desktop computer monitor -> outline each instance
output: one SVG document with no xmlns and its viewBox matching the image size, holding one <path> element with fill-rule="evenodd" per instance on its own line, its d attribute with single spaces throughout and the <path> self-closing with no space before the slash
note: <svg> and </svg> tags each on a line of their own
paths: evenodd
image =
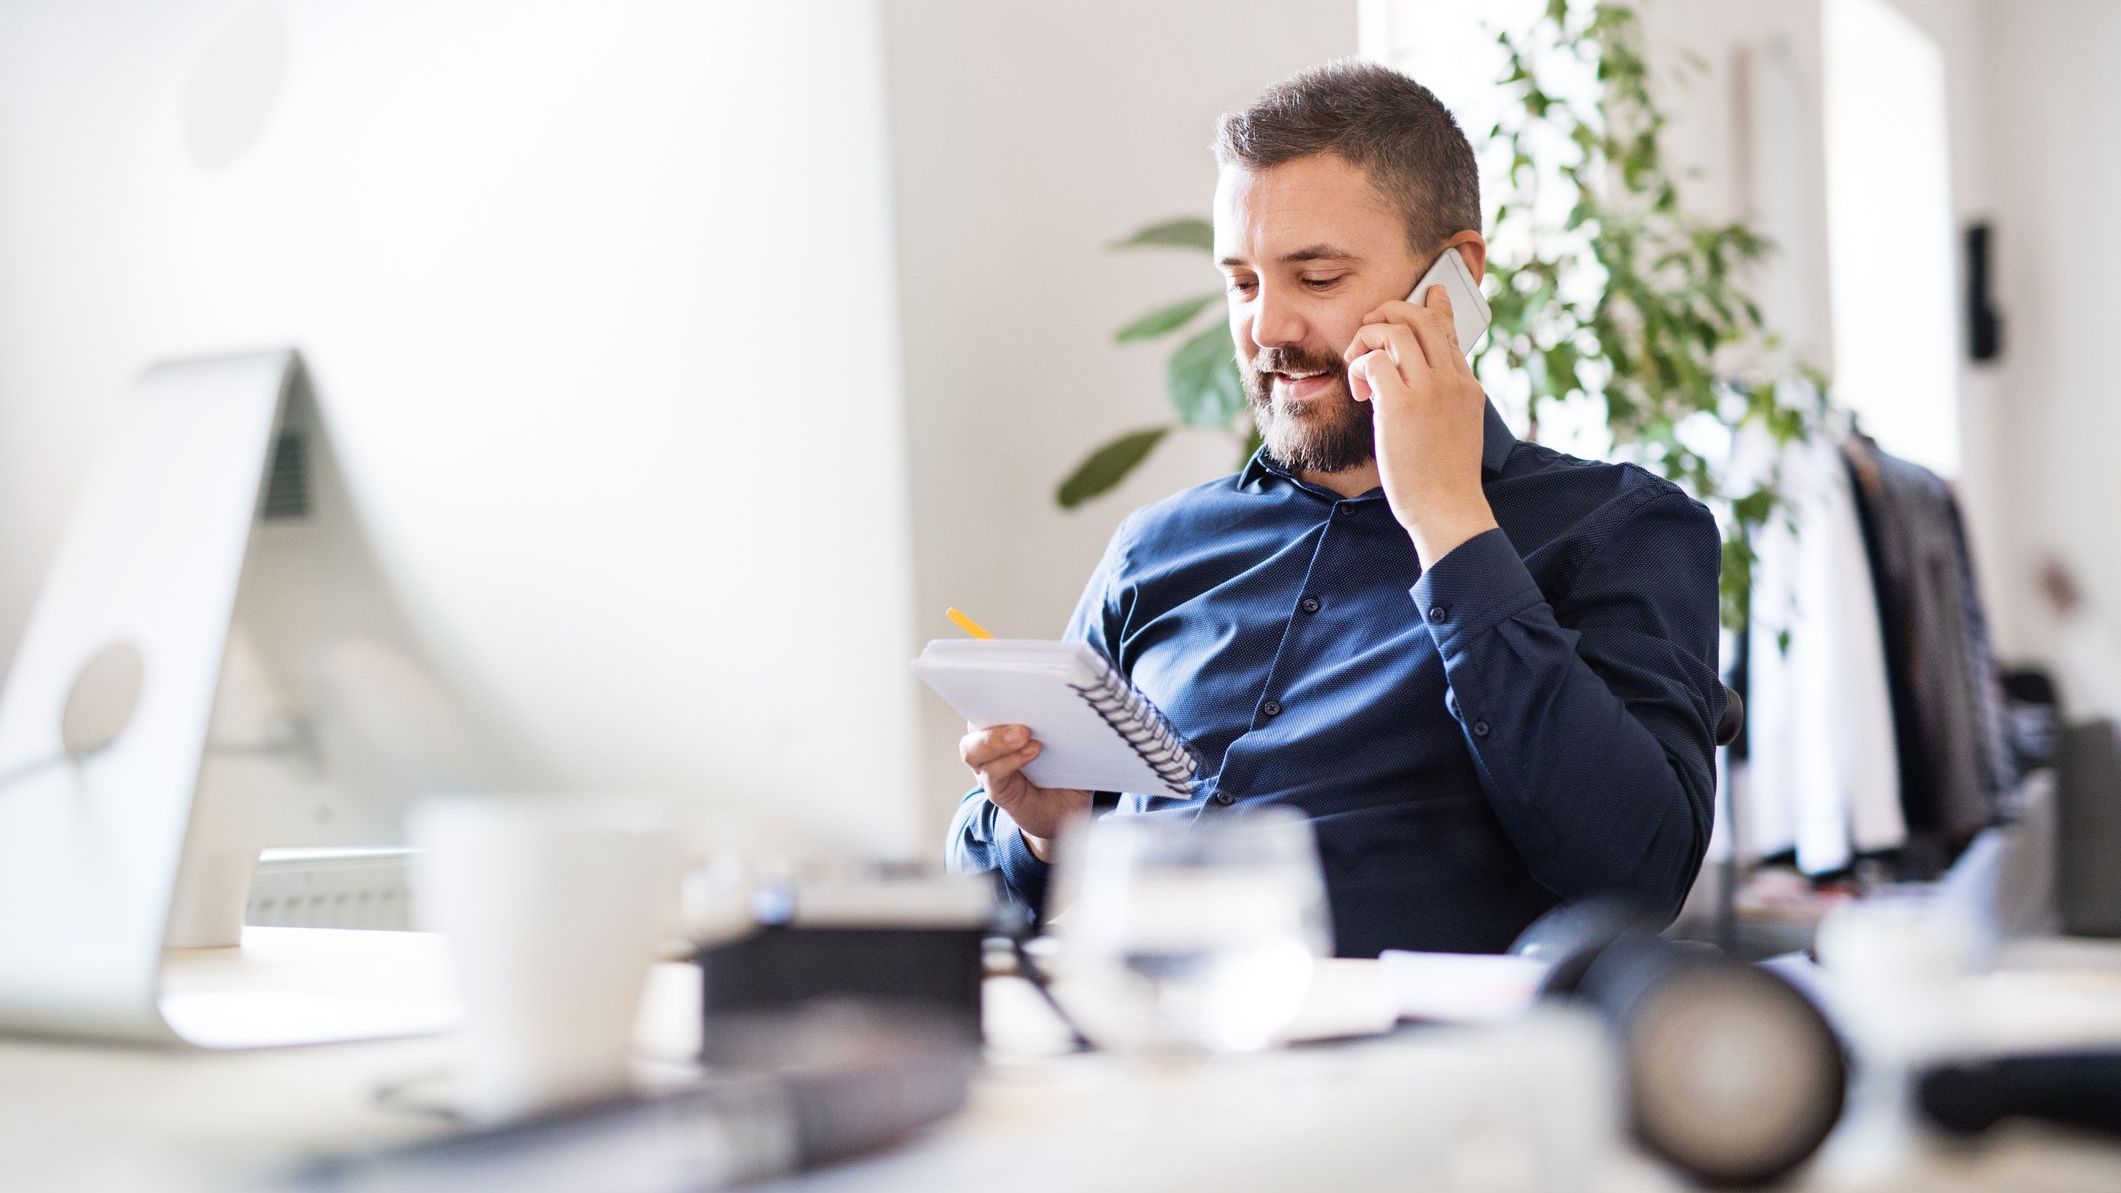
<svg viewBox="0 0 2121 1193">
<path fill-rule="evenodd" d="M 305 6 L 192 0 L 149 6 L 29 0 L 0 8 L 0 665 L 12 662 L 84 476 L 137 380 L 160 362 L 298 347 L 310 400 L 291 402 L 250 537 L 192 834 L 241 845 L 391 843 L 406 800 L 438 787 L 664 792 L 702 810 L 731 844 L 756 854 L 904 859 L 926 852 L 916 781 L 910 561 L 880 23 L 874 3 L 595 6 L 450 2 Z M 76 914 L 9 876 L 8 852 L 40 849 L 0 795 L 0 919 Z"/>
</svg>

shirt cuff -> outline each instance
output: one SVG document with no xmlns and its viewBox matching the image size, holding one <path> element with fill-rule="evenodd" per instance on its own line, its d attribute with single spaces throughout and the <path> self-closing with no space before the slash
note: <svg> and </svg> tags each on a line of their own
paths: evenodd
<svg viewBox="0 0 2121 1193">
<path fill-rule="evenodd" d="M 998 812 L 997 817 L 1006 827 L 999 842 L 998 867 L 1008 888 L 1024 905 L 1042 918 L 1051 866 L 1031 852 L 1020 829 L 1003 814 Z"/>
<path fill-rule="evenodd" d="M 1545 600 L 1512 543 L 1499 527 L 1469 538 L 1430 567 L 1408 591 L 1439 648 L 1448 656 L 1453 645 Z"/>
</svg>

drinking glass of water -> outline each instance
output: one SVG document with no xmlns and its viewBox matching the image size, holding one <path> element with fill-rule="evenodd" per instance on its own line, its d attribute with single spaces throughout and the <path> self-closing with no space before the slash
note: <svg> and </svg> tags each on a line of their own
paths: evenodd
<svg viewBox="0 0 2121 1193">
<path fill-rule="evenodd" d="M 1251 1051 L 1274 1044 L 1304 1003 L 1316 960 L 1332 947 L 1327 907 L 1313 832 L 1306 819 L 1287 809 L 1264 809 L 1253 813 L 1196 820 L 1190 816 L 1112 815 L 1086 826 L 1066 849 L 1058 879 L 1061 995 L 1091 1037 L 1106 1048 L 1168 1051 Z"/>
</svg>

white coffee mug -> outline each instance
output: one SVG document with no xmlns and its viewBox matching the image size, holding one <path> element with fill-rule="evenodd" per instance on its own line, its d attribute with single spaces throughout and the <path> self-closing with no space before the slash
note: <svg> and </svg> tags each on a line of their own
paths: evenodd
<svg viewBox="0 0 2121 1193">
<path fill-rule="evenodd" d="M 467 1118 L 491 1124 L 617 1094 L 627 1090 L 633 1025 L 655 950 L 677 924 L 677 849 L 666 819 L 655 803 L 633 798 L 480 795 L 436 797 L 413 807 L 407 833 L 418 853 L 412 866 L 417 925 L 447 937 L 448 970 L 464 1012 L 450 1099 Z"/>
</svg>

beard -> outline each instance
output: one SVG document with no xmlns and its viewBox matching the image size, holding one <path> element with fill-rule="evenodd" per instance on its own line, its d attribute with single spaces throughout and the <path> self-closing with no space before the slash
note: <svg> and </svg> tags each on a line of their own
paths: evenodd
<svg viewBox="0 0 2121 1193">
<path fill-rule="evenodd" d="M 1318 472 L 1338 473 L 1367 465 L 1376 457 L 1371 409 L 1353 397 L 1345 366 L 1338 356 L 1319 356 L 1297 348 L 1260 350 L 1251 362 L 1238 361 L 1248 403 L 1268 454 L 1292 473 Z M 1300 403 L 1274 398 L 1273 383 L 1275 373 L 1325 373 L 1335 378 L 1331 391 Z"/>
</svg>

